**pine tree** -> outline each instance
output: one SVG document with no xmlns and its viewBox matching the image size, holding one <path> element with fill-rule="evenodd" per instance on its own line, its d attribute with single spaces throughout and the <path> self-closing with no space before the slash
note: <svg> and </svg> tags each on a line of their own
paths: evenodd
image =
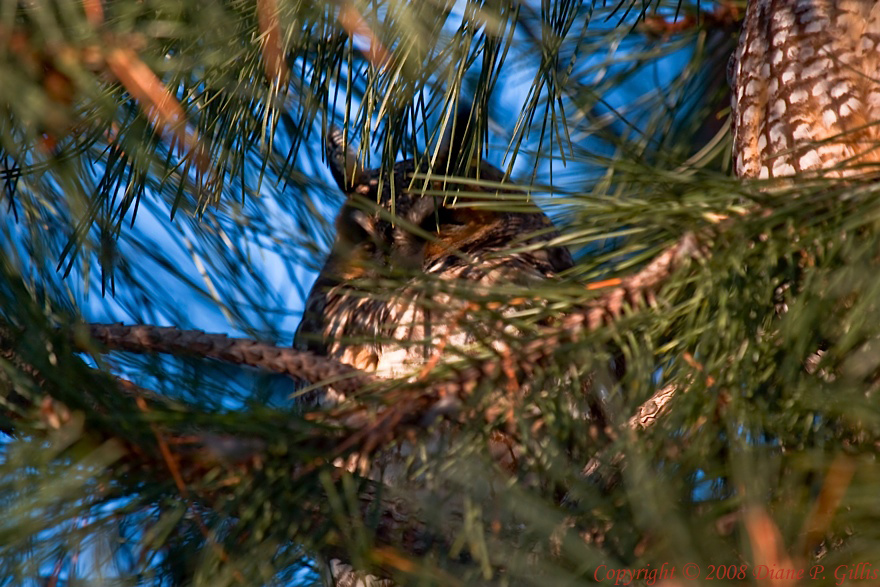
<svg viewBox="0 0 880 587">
<path fill-rule="evenodd" d="M 873 494 L 878 428 L 877 278 L 876 183 L 802 178 L 775 185 L 732 179 L 726 65 L 737 39 L 742 5 L 569 2 L 238 2 L 57 0 L 5 4 L 0 17 L 0 89 L 4 111 L 0 148 L 6 212 L 0 265 L 0 391 L 0 585 L 304 585 L 318 582 L 323 562 L 333 558 L 403 585 L 707 582 L 789 585 L 873 579 L 880 553 Z M 464 102 L 476 121 L 459 146 L 463 160 L 482 158 L 504 171 L 505 180 L 462 180 L 444 196 L 468 199 L 468 190 L 506 188 L 496 206 L 512 210 L 536 202 L 553 218 L 577 263 L 562 282 L 541 287 L 458 290 L 495 342 L 434 365 L 415 380 L 389 380 L 289 347 L 306 292 L 332 237 L 332 216 L 344 198 L 326 172 L 325 141 L 332 126 L 342 129 L 364 166 L 390 169 L 399 160 L 435 161 L 446 128 Z M 353 456 L 381 453 L 404 441 L 431 456 L 418 474 L 420 490 L 403 495 L 337 464 Z M 335 408 L 302 411 L 290 397 L 329 380 L 353 397 Z M 500 436 L 516 450 L 516 463 L 505 467 L 487 453 L 487 440 Z M 427 445 L 438 428 L 457 430 L 442 451 Z M 584 388 L 600 401 L 601 417 L 585 417 Z M 516 394 L 523 381 L 540 393 Z M 520 299 L 541 300 L 511 313 Z"/>
</svg>

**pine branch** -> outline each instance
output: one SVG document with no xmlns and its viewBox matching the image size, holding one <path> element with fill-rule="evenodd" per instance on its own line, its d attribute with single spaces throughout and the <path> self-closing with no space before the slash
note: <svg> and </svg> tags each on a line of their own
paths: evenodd
<svg viewBox="0 0 880 587">
<path fill-rule="evenodd" d="M 372 376 L 343 363 L 305 351 L 263 343 L 251 339 L 231 338 L 221 334 L 212 334 L 197 330 L 181 330 L 176 328 L 145 325 L 128 326 L 121 324 L 91 324 L 88 329 L 91 337 L 109 348 L 138 353 L 165 353 L 174 355 L 197 356 L 215 359 L 232 364 L 255 367 L 274 373 L 283 374 L 314 383 L 332 381 L 334 386 L 344 392 L 353 393 L 375 380 Z M 85 347 L 80 350 L 90 351 L 95 349 Z"/>
</svg>

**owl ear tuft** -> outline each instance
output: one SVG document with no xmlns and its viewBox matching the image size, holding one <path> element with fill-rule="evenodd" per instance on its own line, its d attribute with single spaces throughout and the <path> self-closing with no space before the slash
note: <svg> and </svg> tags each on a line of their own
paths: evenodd
<svg viewBox="0 0 880 587">
<path fill-rule="evenodd" d="M 353 192 L 355 187 L 361 183 L 362 170 L 357 160 L 357 154 L 350 144 L 346 144 L 345 136 L 342 130 L 335 126 L 331 126 L 326 139 L 326 156 L 332 174 L 337 184 L 344 193 L 348 194 Z"/>
</svg>

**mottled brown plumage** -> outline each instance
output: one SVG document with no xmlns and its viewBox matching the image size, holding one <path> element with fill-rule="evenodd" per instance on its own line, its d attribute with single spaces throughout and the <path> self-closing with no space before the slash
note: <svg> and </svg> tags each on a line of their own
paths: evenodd
<svg viewBox="0 0 880 587">
<path fill-rule="evenodd" d="M 845 177 L 877 171 L 880 156 L 880 3 L 870 0 L 758 0 L 749 3 L 739 44 L 732 64 L 734 136 L 733 152 L 735 172 L 739 177 L 764 179 L 819 172 L 829 177 Z"/>
</svg>

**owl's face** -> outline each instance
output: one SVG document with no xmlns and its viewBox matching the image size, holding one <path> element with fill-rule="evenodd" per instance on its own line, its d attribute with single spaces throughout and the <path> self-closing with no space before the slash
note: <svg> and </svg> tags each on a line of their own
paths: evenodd
<svg viewBox="0 0 880 587">
<path fill-rule="evenodd" d="M 368 183 L 359 186 L 362 193 L 350 193 L 335 221 L 336 237 L 326 270 L 343 282 L 386 273 L 410 273 L 422 270 L 429 247 L 437 238 L 432 226 L 434 220 L 444 208 L 437 205 L 434 198 L 429 196 L 414 196 L 406 192 L 395 194 L 393 204 L 390 197 L 385 201 L 375 193 L 376 186 Z"/>
<path fill-rule="evenodd" d="M 485 205 L 502 199 L 504 190 L 452 184 L 440 179 L 425 179 L 424 170 L 417 170 L 412 160 L 395 164 L 392 174 L 383 176 L 381 170 L 359 171 L 356 165 L 333 154 L 341 149 L 341 134 L 337 131 L 330 136 L 329 157 L 334 176 L 347 199 L 336 219 L 336 239 L 322 276 L 341 282 L 382 275 L 399 275 L 445 271 L 454 266 L 475 262 L 519 245 L 533 244 L 548 240 L 556 234 L 550 221 L 536 206 L 526 207 L 519 203 L 517 213 L 489 208 Z M 559 247 L 522 253 L 547 272 L 558 272 L 572 265 L 567 251 Z M 503 173 L 485 162 L 471 165 L 468 174 L 490 182 L 502 182 Z M 354 157 L 350 151 L 344 157 Z"/>
</svg>

